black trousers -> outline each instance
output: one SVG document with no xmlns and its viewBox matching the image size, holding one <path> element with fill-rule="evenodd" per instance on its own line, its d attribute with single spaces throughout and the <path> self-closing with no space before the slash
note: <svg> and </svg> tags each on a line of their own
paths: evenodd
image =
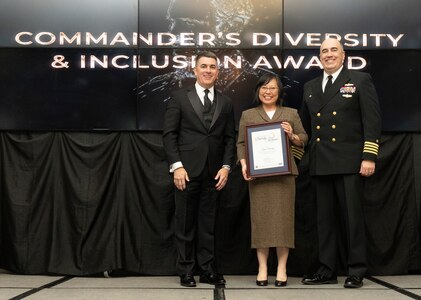
<svg viewBox="0 0 421 300">
<path fill-rule="evenodd" d="M 184 274 L 197 272 L 202 273 L 211 272 L 215 272 L 214 251 L 215 247 L 214 234 L 218 192 L 215 188 L 216 181 L 209 173 L 208 168 L 205 167 L 201 174 L 196 178 L 190 178 L 190 182 L 188 182 L 184 191 L 175 190 L 175 233 L 178 256 L 176 265 L 179 275 Z"/>
<path fill-rule="evenodd" d="M 345 257 L 348 275 L 354 275 L 363 277 L 367 271 L 365 229 L 363 207 L 363 188 L 364 180 L 362 176 L 357 174 L 313 176 L 315 182 L 317 203 L 317 213 L 319 248 L 319 261 L 321 264 L 318 273 L 328 276 L 337 276 L 338 244 L 341 239 L 345 241 Z"/>
</svg>

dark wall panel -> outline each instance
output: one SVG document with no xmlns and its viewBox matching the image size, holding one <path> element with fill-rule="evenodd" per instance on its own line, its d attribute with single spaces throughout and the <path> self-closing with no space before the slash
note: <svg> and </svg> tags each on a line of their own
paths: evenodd
<svg viewBox="0 0 421 300">
<path fill-rule="evenodd" d="M 193 83 L 192 61 L 198 50 L 206 48 L 215 51 L 221 60 L 221 71 L 217 87 L 234 99 L 236 122 L 243 110 L 250 107 L 254 84 L 259 76 L 266 72 L 273 72 L 281 76 L 287 88 L 286 104 L 299 109 L 303 83 L 321 73 L 317 48 L 327 34 L 335 34 L 343 40 L 347 54 L 364 60 L 363 66 L 358 68 L 358 58 L 351 67 L 371 73 L 378 89 L 383 116 L 383 131 L 414 132 L 421 131 L 418 113 L 421 107 L 416 81 L 420 78 L 421 20 L 418 16 L 421 4 L 418 0 L 404 0 L 399 2 L 369 1 L 342 1 L 326 0 L 309 2 L 304 0 L 249 0 L 199 1 L 183 0 L 63 1 L 41 0 L 33 2 L 22 0 L 4 0 L 0 4 L 0 130 L 161 130 L 165 105 L 171 91 Z M 229 58 L 233 63 L 223 64 Z"/>
</svg>

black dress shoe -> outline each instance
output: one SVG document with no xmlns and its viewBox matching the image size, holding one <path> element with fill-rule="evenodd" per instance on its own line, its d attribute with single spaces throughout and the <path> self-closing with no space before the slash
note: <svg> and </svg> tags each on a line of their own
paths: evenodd
<svg viewBox="0 0 421 300">
<path fill-rule="evenodd" d="M 283 287 L 287 286 L 287 280 L 285 281 L 281 281 L 275 280 L 275 284 L 274 282 L 275 287 Z"/>
<path fill-rule="evenodd" d="M 344 286 L 346 288 L 359 288 L 363 286 L 363 278 L 358 276 L 352 275 L 348 277 L 347 277 L 345 281 Z"/>
<path fill-rule="evenodd" d="M 201 275 L 200 274 L 200 278 L 199 282 L 201 283 L 205 283 L 215 285 L 222 285 L 226 283 L 226 282 L 222 274 L 208 272 Z"/>
<path fill-rule="evenodd" d="M 196 287 L 196 282 L 192 274 L 184 274 L 180 276 L 180 282 L 181 286 L 188 287 Z"/>
<path fill-rule="evenodd" d="M 259 286 L 267 286 L 268 284 L 268 280 L 256 280 L 256 285 Z"/>
<path fill-rule="evenodd" d="M 317 273 L 313 275 L 312 276 L 303 278 L 302 283 L 307 285 L 311 285 L 330 284 L 337 284 L 338 282 L 336 276 L 328 277 Z"/>
</svg>

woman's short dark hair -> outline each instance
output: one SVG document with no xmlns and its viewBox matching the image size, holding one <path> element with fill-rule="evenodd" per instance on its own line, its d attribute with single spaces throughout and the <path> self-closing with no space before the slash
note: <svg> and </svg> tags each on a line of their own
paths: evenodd
<svg viewBox="0 0 421 300">
<path fill-rule="evenodd" d="M 270 73 L 266 73 L 260 77 L 257 82 L 255 87 L 255 91 L 254 102 L 258 104 L 261 104 L 259 97 L 260 88 L 264 85 L 268 84 L 274 78 L 276 82 L 278 87 L 278 99 L 276 104 L 280 106 L 282 105 L 284 94 L 284 87 L 280 79 L 276 74 Z"/>
</svg>

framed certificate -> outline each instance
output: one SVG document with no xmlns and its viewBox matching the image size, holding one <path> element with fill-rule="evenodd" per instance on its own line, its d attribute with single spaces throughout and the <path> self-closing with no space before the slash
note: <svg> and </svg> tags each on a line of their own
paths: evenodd
<svg viewBox="0 0 421 300">
<path fill-rule="evenodd" d="M 255 124 L 246 126 L 246 135 L 245 140 L 247 160 L 247 172 L 249 177 L 258 177 L 291 174 L 291 164 L 290 157 L 289 140 L 287 135 L 281 126 L 281 122 L 269 123 Z"/>
</svg>

